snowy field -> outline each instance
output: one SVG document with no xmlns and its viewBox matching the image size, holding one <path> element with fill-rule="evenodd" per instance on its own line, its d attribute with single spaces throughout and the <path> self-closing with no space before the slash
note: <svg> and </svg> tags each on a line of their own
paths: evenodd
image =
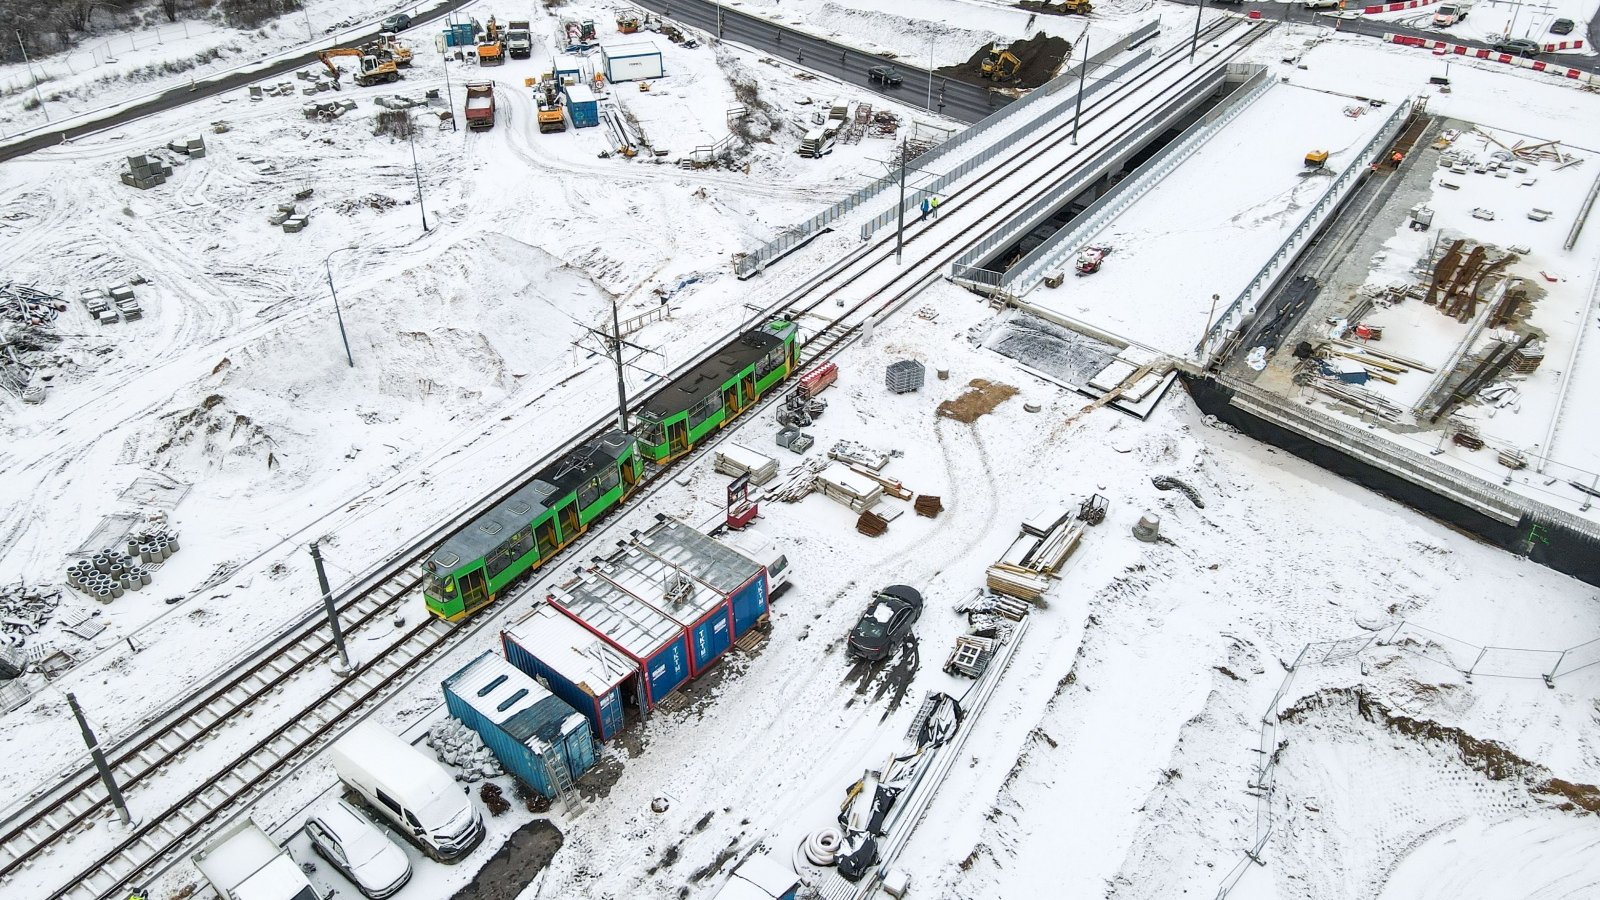
<svg viewBox="0 0 1600 900">
<path fill-rule="evenodd" d="M 1189 355 L 1206 330 L 1213 292 L 1222 296 L 1221 309 L 1251 281 L 1257 269 L 1300 222 L 1305 212 L 1328 187 L 1328 179 L 1302 177 L 1302 160 L 1308 148 L 1327 148 L 1330 170 L 1343 171 L 1382 126 L 1387 111 L 1352 102 L 1350 98 L 1279 85 L 1267 91 L 1151 189 L 1103 227 L 1088 243 L 1113 248 L 1098 274 L 1070 279 L 1059 289 L 1038 288 L 1028 295 L 1029 302 L 1140 346 L 1178 358 Z"/>
<path fill-rule="evenodd" d="M 881 172 L 889 143 L 868 139 L 812 161 L 792 152 L 817 106 L 840 88 L 746 54 L 680 49 L 657 37 L 670 74 L 645 95 L 625 84 L 615 92 L 669 163 L 606 157 L 599 129 L 540 136 L 524 80 L 549 64 L 548 50 L 496 70 L 450 70 L 457 103 L 466 78 L 494 80 L 501 119 L 487 134 L 423 127 L 414 142 L 430 230 L 422 232 L 409 143 L 373 136 L 374 96 L 445 87 L 438 54 L 418 40 L 416 69 L 396 87 L 342 91 L 359 110 L 327 124 L 300 116 L 301 98 L 220 97 L 0 167 L 0 230 L 8 276 L 69 292 L 145 274 L 143 321 L 98 327 L 76 306 L 63 318 L 53 386 L 42 407 L 0 399 L 0 583 L 50 581 L 133 479 L 154 473 L 193 486 L 173 515 L 184 545 L 149 588 L 98 610 L 111 627 L 93 645 L 50 632 L 84 661 L 34 702 L 0 719 L 0 750 L 17 785 L 48 779 L 78 740 L 60 694 L 73 689 L 107 738 L 317 601 L 304 544 L 321 537 L 336 585 L 359 575 L 604 414 L 615 396 L 610 367 L 587 332 L 618 297 L 625 317 L 668 306 L 671 316 L 639 330 L 629 390 L 642 391 L 757 305 L 771 304 L 804 278 L 803 254 L 749 283 L 732 278 L 729 259 L 781 223 L 799 221 Z M 1250 780 L 1259 718 L 1302 646 L 1410 623 L 1467 644 L 1557 650 L 1600 636 L 1594 589 L 1488 547 L 1296 459 L 1206 423 L 1177 390 L 1144 422 L 1105 409 L 1065 424 L 1086 402 L 986 349 L 994 313 L 973 295 L 939 282 L 844 353 L 814 453 L 843 438 L 902 453 L 884 473 L 945 503 L 937 520 L 903 513 L 876 539 L 855 532 L 855 514 L 819 495 L 791 505 L 764 500 L 756 530 L 788 552 L 794 585 L 773 604 L 774 634 L 753 653 L 735 652 L 687 691 L 687 704 L 614 741 L 578 815 L 556 815 L 566 844 L 522 898 L 710 898 L 736 860 L 760 851 L 788 863 L 802 837 L 832 822 L 849 784 L 895 749 L 925 690 L 964 689 L 940 668 L 965 618 L 954 612 L 1033 511 L 1100 492 L 1113 503 L 1053 588 L 902 861 L 919 897 L 1211 896 L 1256 834 Z M 1599 666 L 1544 684 L 1461 675 L 1401 648 L 1373 648 L 1358 658 L 1305 671 L 1286 698 L 1275 837 L 1233 896 L 1269 898 L 1583 896 L 1600 892 L 1594 810 Z M 1148 221 L 1148 233 L 1239 243 L 1286 226 L 1306 145 L 1360 146 L 1382 111 L 1347 119 L 1349 100 L 1305 87 L 1396 99 L 1423 89 L 1436 59 L 1312 29 L 1282 29 L 1257 46 L 1265 64 L 1317 45 L 1233 129 L 1200 152 L 1251 156 L 1259 198 L 1218 177 L 1162 185 L 1211 218 Z M 1600 147 L 1600 119 L 1575 113 L 1589 97 L 1542 75 L 1457 62 L 1438 111 L 1539 135 L 1557 120 L 1577 147 Z M 1213 286 L 1174 296 L 1173 270 L 1124 241 L 1098 276 L 1069 283 L 1057 296 L 1118 281 L 1126 309 L 1178 309 L 1125 325 L 1182 349 L 1190 303 L 1197 336 Z M 872 589 L 893 581 L 922 587 L 929 602 L 913 647 L 883 670 L 852 675 L 842 643 Z M 439 679 L 488 647 L 547 581 L 489 610 L 488 626 L 374 715 L 399 731 L 439 716 Z M 722 135 L 738 81 L 756 82 L 778 128 L 730 168 L 685 171 L 669 162 Z M 720 519 L 727 480 L 703 461 L 597 536 L 602 544 L 667 513 L 707 526 Z M 115 182 L 127 154 L 200 133 L 211 151 L 148 193 Z M 286 840 L 334 780 L 315 760 L 257 806 L 254 816 Z M 460 867 L 424 863 L 402 897 L 443 897 L 467 883 L 528 814 L 490 819 L 490 840 Z M 997 5 L 943 0 L 925 5 L 953 46 L 994 16 L 999 34 L 1026 19 Z M 979 378 L 1019 392 L 968 424 L 935 413 Z M 882 369 L 902 358 L 925 361 L 930 375 L 921 393 L 888 396 Z M 273 207 L 309 187 L 310 227 L 292 235 L 266 225 Z M 909 5 L 859 0 L 795 7 L 858 20 Z M 730 439 L 780 455 L 766 417 L 731 428 Z M 325 286 L 330 252 L 331 266 L 355 364 L 348 367 Z M 1145 511 L 1160 516 L 1161 542 L 1139 543 L 1129 530 Z M 133 798 L 136 806 L 184 786 L 181 767 Z M 177 898 L 198 876 L 180 866 L 153 893 Z M 285 691 L 286 705 L 327 686 L 322 672 Z M 1199 500 L 1153 487 L 1153 476 L 1181 478 Z M 356 633 L 357 656 L 382 635 Z M 316 879 L 351 895 L 323 866 Z"/>
<path fill-rule="evenodd" d="M 1593 0 L 1551 0 L 1536 4 L 1522 3 L 1511 0 L 1480 0 L 1472 8 L 1466 18 L 1450 26 L 1436 27 L 1431 24 L 1438 5 L 1371 16 L 1366 18 L 1403 23 L 1415 28 L 1436 31 L 1441 39 L 1456 39 L 1488 42 L 1505 35 L 1533 39 L 1543 45 L 1582 40 L 1584 47 L 1557 51 L 1558 55 L 1576 54 L 1592 55 L 1597 51 L 1588 45 L 1587 32 L 1589 23 L 1600 4 Z M 1564 35 L 1551 32 L 1552 23 L 1561 18 L 1573 20 L 1573 31 Z"/>
</svg>

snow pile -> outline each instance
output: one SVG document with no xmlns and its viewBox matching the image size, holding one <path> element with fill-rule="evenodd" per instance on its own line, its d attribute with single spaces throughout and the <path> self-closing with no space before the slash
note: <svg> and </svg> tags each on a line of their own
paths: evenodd
<svg viewBox="0 0 1600 900">
<path fill-rule="evenodd" d="M 484 745 L 479 735 L 459 720 L 447 718 L 429 727 L 426 738 L 427 745 L 434 750 L 442 762 L 457 769 L 457 779 L 467 783 L 474 783 L 483 779 L 500 777 L 504 771 L 490 749 Z"/>
</svg>

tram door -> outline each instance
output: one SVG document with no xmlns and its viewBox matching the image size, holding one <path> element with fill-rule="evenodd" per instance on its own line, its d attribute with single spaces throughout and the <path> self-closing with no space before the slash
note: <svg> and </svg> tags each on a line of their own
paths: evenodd
<svg viewBox="0 0 1600 900">
<path fill-rule="evenodd" d="M 558 548 L 561 543 L 557 530 L 555 517 L 551 516 L 545 518 L 534 527 L 536 543 L 541 561 L 547 560 Z"/>
<path fill-rule="evenodd" d="M 638 481 L 638 475 L 634 459 L 623 459 L 620 464 L 620 472 L 624 496 L 631 494 Z"/>
<path fill-rule="evenodd" d="M 731 421 L 740 411 L 738 382 L 723 389 L 723 419 L 724 423 Z"/>
<path fill-rule="evenodd" d="M 666 426 L 669 456 L 676 456 L 688 450 L 688 429 L 686 420 L 681 419 Z"/>
<path fill-rule="evenodd" d="M 754 372 L 752 371 L 743 376 L 740 380 L 738 387 L 745 406 L 748 406 L 755 402 L 756 396 L 756 378 Z"/>
<path fill-rule="evenodd" d="M 575 500 L 562 506 L 558 512 L 561 533 L 565 541 L 570 541 L 576 537 L 580 530 L 579 515 L 577 509 L 577 501 Z"/>
<path fill-rule="evenodd" d="M 478 568 L 460 577 L 459 582 L 463 603 L 464 610 L 469 612 L 487 603 L 489 598 L 487 593 L 485 575 L 482 568 Z"/>
</svg>

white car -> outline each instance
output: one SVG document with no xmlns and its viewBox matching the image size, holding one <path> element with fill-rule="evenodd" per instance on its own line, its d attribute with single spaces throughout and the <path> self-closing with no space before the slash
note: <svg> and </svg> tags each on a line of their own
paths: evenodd
<svg viewBox="0 0 1600 900">
<path fill-rule="evenodd" d="M 365 897 L 380 900 L 398 892 L 412 876 L 410 862 L 404 850 L 347 802 L 339 800 L 311 818 L 306 826 L 313 848 L 357 887 Z"/>
</svg>

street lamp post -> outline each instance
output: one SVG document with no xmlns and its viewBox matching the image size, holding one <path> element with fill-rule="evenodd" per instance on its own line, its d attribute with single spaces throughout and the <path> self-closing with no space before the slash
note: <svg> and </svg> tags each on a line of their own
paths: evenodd
<svg viewBox="0 0 1600 900">
<path fill-rule="evenodd" d="M 43 101 L 39 88 L 39 81 L 31 65 L 31 60 L 27 53 L 20 30 L 19 28 L 14 31 L 25 62 L 28 68 L 36 100 L 47 121 L 50 121 L 48 110 Z"/>
<path fill-rule="evenodd" d="M 446 87 L 448 108 L 453 132 L 458 130 L 454 111 L 453 96 L 449 73 L 450 44 L 447 40 L 442 60 L 442 66 Z M 455 12 L 451 12 L 448 21 L 451 28 L 451 38 L 453 41 L 455 18 Z"/>
<path fill-rule="evenodd" d="M 347 354 L 347 360 L 350 367 L 354 366 L 346 331 L 342 318 L 342 313 L 338 302 L 331 271 L 331 259 L 336 253 L 359 248 L 351 246 L 337 249 L 329 253 L 325 261 L 325 267 L 327 275 L 327 279 L 343 344 Z"/>
<path fill-rule="evenodd" d="M 929 53 L 927 71 L 927 97 L 925 103 L 925 108 L 930 111 L 932 110 L 932 81 L 933 69 L 934 37 L 930 33 L 929 44 Z"/>
<path fill-rule="evenodd" d="M 1088 40 L 1088 30 L 1087 25 L 1081 38 L 1081 43 L 1083 47 L 1083 53 L 1080 59 L 1080 74 L 1074 118 L 1071 142 L 1075 147 L 1078 143 L 1078 131 L 1084 92 L 1084 87 L 1087 69 L 1089 65 Z"/>
<path fill-rule="evenodd" d="M 410 119 L 407 125 L 407 132 L 410 143 L 414 174 L 418 195 L 422 226 L 425 233 L 429 230 L 426 218 L 425 205 L 414 139 L 415 126 L 415 119 Z"/>
</svg>

